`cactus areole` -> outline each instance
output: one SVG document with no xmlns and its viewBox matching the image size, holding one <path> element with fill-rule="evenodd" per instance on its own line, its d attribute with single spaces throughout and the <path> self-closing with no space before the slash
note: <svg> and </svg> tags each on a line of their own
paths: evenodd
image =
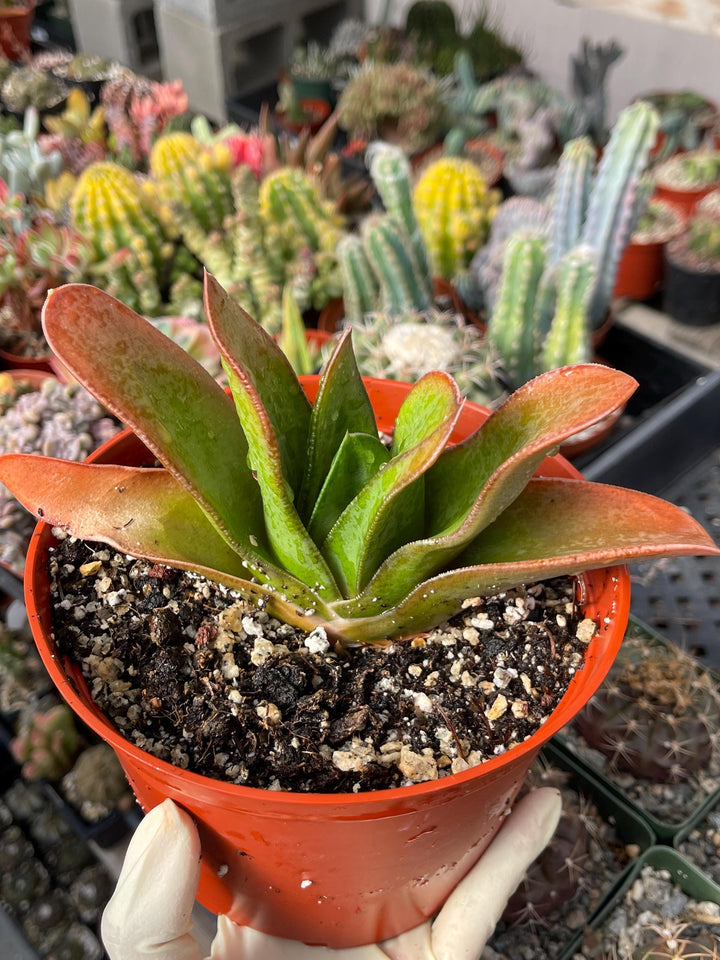
<svg viewBox="0 0 720 960">
<path fill-rule="evenodd" d="M 199 899 L 211 909 L 266 932 L 315 944 L 346 948 L 395 936 L 432 915 L 489 844 L 541 745 L 571 719 L 597 689 L 619 648 L 629 611 L 629 578 L 621 563 L 635 558 L 720 551 L 688 514 L 651 496 L 587 482 L 567 463 L 552 455 L 560 443 L 626 401 L 636 383 L 624 374 L 591 363 L 552 371 L 526 384 L 493 414 L 461 400 L 452 378 L 435 371 L 414 385 L 360 379 L 348 334 L 341 338 L 322 375 L 300 383 L 274 341 L 208 275 L 204 292 L 208 321 L 228 373 L 230 396 L 184 352 L 129 309 L 93 287 L 71 284 L 51 292 L 43 314 L 46 337 L 65 366 L 136 433 L 84 464 L 11 455 L 0 458 L 0 480 L 40 518 L 27 559 L 26 594 L 34 635 L 50 675 L 72 707 L 115 749 L 141 804 L 146 810 L 170 796 L 196 817 L 204 849 Z M 52 633 L 47 558 L 55 526 L 149 561 L 200 572 L 262 604 L 272 616 L 306 630 L 324 630 L 339 648 L 410 637 L 445 621 L 466 599 L 565 573 L 579 574 L 583 615 L 596 624 L 584 660 L 559 704 L 535 735 L 477 766 L 427 782 L 357 794 L 295 793 L 260 789 L 212 779 L 171 765 L 141 750 L 108 721 L 94 703 L 79 668 L 58 650 Z M 149 450 L 164 466 L 138 467 Z M 389 448 L 378 437 L 378 430 L 393 433 Z M 116 465 L 130 440 L 135 452 Z"/>
</svg>

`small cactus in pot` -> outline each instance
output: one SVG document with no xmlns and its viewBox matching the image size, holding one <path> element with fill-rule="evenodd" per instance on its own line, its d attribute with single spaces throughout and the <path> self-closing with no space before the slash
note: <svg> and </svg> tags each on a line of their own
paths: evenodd
<svg viewBox="0 0 720 960">
<path fill-rule="evenodd" d="M 58 704 L 49 709 L 27 715 L 21 719 L 17 735 L 11 742 L 11 754 L 22 766 L 23 776 L 30 780 L 41 779 L 57 780 L 70 768 L 81 746 L 81 739 L 74 721 L 73 714 L 65 704 Z"/>
<path fill-rule="evenodd" d="M 609 759 L 610 768 L 652 781 L 672 783 L 685 782 L 701 772 L 720 748 L 720 695 L 710 674 L 700 669 L 695 659 L 678 648 L 650 642 L 639 633 L 627 638 L 609 678 L 575 720 L 577 729 L 589 744 Z"/>
</svg>

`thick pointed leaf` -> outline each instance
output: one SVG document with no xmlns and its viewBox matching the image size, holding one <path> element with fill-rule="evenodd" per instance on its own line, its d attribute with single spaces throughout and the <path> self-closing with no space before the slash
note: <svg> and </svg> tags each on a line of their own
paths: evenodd
<svg viewBox="0 0 720 960">
<path fill-rule="evenodd" d="M 351 433 L 364 433 L 377 438 L 378 434 L 372 406 L 358 370 L 351 343 L 351 330 L 349 327 L 339 339 L 325 367 L 311 415 L 306 467 L 298 503 L 298 511 L 305 520 L 310 517 L 334 459 L 346 434 Z"/>
<path fill-rule="evenodd" d="M 270 556 L 265 530 L 260 493 L 247 465 L 247 444 L 230 398 L 207 372 L 180 347 L 123 304 L 97 288 L 82 284 L 71 284 L 50 291 L 43 313 L 44 332 L 52 349 L 73 376 L 138 435 L 182 485 L 195 497 L 234 548 L 249 559 Z"/>
<path fill-rule="evenodd" d="M 547 558 L 560 557 L 569 558 L 582 569 L 635 559 L 673 554 L 720 554 L 720 550 L 702 526 L 683 509 L 651 495 L 615 486 L 568 478 L 534 478 L 515 501 L 495 522 L 485 529 L 457 559 L 457 564 L 495 563 L 543 563 Z"/>
<path fill-rule="evenodd" d="M 354 593 L 361 588 L 389 553 L 416 533 L 422 520 L 423 488 L 416 482 L 435 461 L 447 443 L 460 411 L 461 398 L 456 384 L 447 374 L 436 371 L 423 376 L 407 395 L 399 412 L 396 424 L 406 445 L 416 441 L 383 467 L 348 506 L 332 529 L 323 546 L 323 551 L 346 595 Z"/>
<path fill-rule="evenodd" d="M 558 369 L 537 377 L 518 390 L 467 440 L 446 451 L 425 476 L 429 536 L 403 546 L 384 563 L 362 593 L 345 607 L 348 616 L 367 616 L 381 609 L 380 603 L 395 604 L 418 584 L 447 566 L 483 528 L 493 521 L 518 495 L 547 454 L 553 452 L 561 441 L 599 420 L 626 400 L 636 387 L 636 381 L 625 374 L 598 364 L 583 364 Z"/>
<path fill-rule="evenodd" d="M 346 435 L 331 465 L 310 519 L 308 530 L 316 543 L 322 543 L 345 508 L 390 458 L 389 452 L 379 438 L 363 433 Z"/>
<path fill-rule="evenodd" d="M 265 524 L 270 545 L 283 566 L 294 576 L 318 590 L 328 599 L 337 598 L 338 591 L 325 560 L 306 530 L 292 502 L 301 482 L 310 420 L 311 407 L 288 360 L 272 339 L 224 290 L 210 274 L 205 275 L 205 302 L 208 324 L 220 351 L 237 412 L 248 446 L 248 463 L 257 480 L 262 496 Z"/>
<path fill-rule="evenodd" d="M 327 618 L 333 615 L 304 584 L 258 559 L 256 563 L 268 586 L 248 581 L 249 564 L 234 552 L 214 527 L 192 496 L 165 469 L 82 463 L 22 454 L 0 456 L 0 480 L 31 513 L 81 539 L 102 542 L 126 554 L 184 569 L 192 570 L 225 584 L 251 600 L 262 600 L 263 606 L 275 615 L 311 629 L 317 619 L 308 618 L 308 608 Z"/>
<path fill-rule="evenodd" d="M 531 480 L 526 489 L 495 523 L 482 532 L 457 561 L 467 565 L 441 574 L 418 586 L 391 610 L 363 619 L 342 619 L 343 603 L 333 608 L 340 617 L 331 627 L 351 642 L 377 642 L 388 637 L 401 637 L 430 629 L 459 610 L 467 597 L 487 595 L 521 584 L 628 561 L 675 555 L 720 554 L 720 550 L 699 524 L 681 509 L 648 494 L 581 480 L 540 478 Z"/>
</svg>

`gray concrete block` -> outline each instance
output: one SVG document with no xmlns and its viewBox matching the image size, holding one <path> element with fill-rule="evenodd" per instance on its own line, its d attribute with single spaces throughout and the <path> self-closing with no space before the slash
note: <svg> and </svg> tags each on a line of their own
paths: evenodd
<svg viewBox="0 0 720 960">
<path fill-rule="evenodd" d="M 69 12 L 78 50 L 116 60 L 136 71 L 148 76 L 157 77 L 160 71 L 158 43 L 152 0 L 69 0 Z"/>
<path fill-rule="evenodd" d="M 259 10 L 263 14 L 286 11 L 292 5 L 286 0 L 162 0 L 156 5 L 163 6 L 180 14 L 196 20 L 206 25 L 220 27 L 239 24 L 246 21 L 257 19 Z"/>
</svg>

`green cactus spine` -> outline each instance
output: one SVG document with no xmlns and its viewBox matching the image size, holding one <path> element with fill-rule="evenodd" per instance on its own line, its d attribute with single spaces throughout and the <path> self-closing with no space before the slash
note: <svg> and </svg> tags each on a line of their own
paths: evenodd
<svg viewBox="0 0 720 960">
<path fill-rule="evenodd" d="M 554 315 L 547 335 L 543 341 L 541 359 L 541 370 L 546 371 L 568 364 L 576 364 L 590 361 L 592 353 L 590 333 L 587 322 L 587 313 L 597 274 L 595 254 L 589 247 L 576 247 L 565 256 L 559 265 L 557 273 L 557 289 Z"/>
<path fill-rule="evenodd" d="M 603 321 L 615 281 L 618 263 L 642 212 L 638 207 L 637 197 L 651 149 L 655 142 L 659 122 L 657 112 L 645 102 L 639 101 L 621 112 L 613 129 L 594 178 L 581 238 L 581 242 L 594 248 L 598 256 L 598 277 L 590 308 L 590 321 L 594 327 Z"/>
<path fill-rule="evenodd" d="M 390 214 L 379 214 L 366 218 L 361 229 L 366 255 L 380 286 L 380 308 L 391 314 L 399 314 L 410 310 L 420 312 L 429 308 L 432 303 L 432 291 L 427 273 L 422 270 L 415 257 L 415 251 L 403 226 Z"/>
<path fill-rule="evenodd" d="M 351 323 L 360 323 L 365 315 L 375 310 L 378 302 L 378 284 L 365 252 L 362 241 L 357 235 L 349 234 L 342 238 L 337 247 L 337 255 L 342 280 L 345 315 Z"/>
<path fill-rule="evenodd" d="M 535 312 L 541 282 L 546 263 L 545 245 L 542 239 L 533 235 L 516 234 L 508 240 L 503 263 L 503 271 L 495 307 L 489 322 L 487 334 L 490 345 L 503 362 L 505 372 L 512 384 L 521 384 L 534 377 L 539 346 L 539 335 Z"/>
<path fill-rule="evenodd" d="M 160 279 L 174 251 L 160 209 L 141 188 L 139 183 L 127 169 L 111 162 L 99 162 L 88 167 L 79 178 L 70 201 L 73 228 L 92 242 L 97 260 L 107 262 L 108 277 L 113 280 L 113 291 L 131 308 L 150 315 L 156 314 L 161 306 Z"/>
<path fill-rule="evenodd" d="M 452 280 L 461 271 L 467 267 L 474 253 L 486 241 L 490 223 L 498 204 L 499 196 L 497 191 L 489 191 L 478 167 L 469 160 L 446 157 L 431 163 L 422 174 L 415 188 L 413 201 L 420 229 L 429 254 L 433 275 Z"/>
<path fill-rule="evenodd" d="M 416 215 L 413 201 L 410 164 L 402 150 L 396 146 L 384 143 L 375 143 L 367 150 L 367 162 L 370 175 L 387 212 L 401 223 L 410 239 L 418 266 L 425 277 L 431 278 L 429 257 Z"/>
</svg>

